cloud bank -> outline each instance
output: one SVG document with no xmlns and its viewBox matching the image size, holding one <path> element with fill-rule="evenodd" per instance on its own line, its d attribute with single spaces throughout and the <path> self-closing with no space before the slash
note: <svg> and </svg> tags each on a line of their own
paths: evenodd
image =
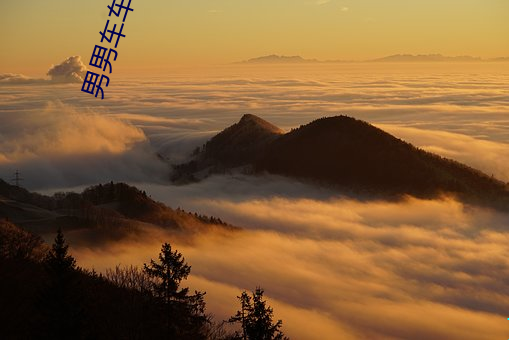
<svg viewBox="0 0 509 340">
<path fill-rule="evenodd" d="M 222 320 L 235 313 L 235 297 L 243 289 L 252 289 L 256 286 L 264 286 L 278 317 L 284 320 L 284 331 L 293 338 L 314 339 L 319 335 L 320 339 L 492 339 L 507 336 L 506 313 L 509 297 L 508 281 L 509 259 L 507 248 L 509 215 L 466 206 L 452 199 L 422 200 L 411 198 L 399 203 L 365 202 L 331 197 L 327 199 L 299 198 L 292 192 L 268 198 L 263 189 L 256 193 L 256 183 L 247 183 L 229 195 L 222 193 L 215 199 L 206 194 L 216 184 L 205 181 L 193 196 L 180 187 L 166 187 L 166 195 L 202 213 L 214 214 L 228 221 L 247 227 L 245 231 L 234 233 L 200 233 L 191 238 L 159 232 L 148 232 L 141 238 L 100 248 L 78 247 L 73 249 L 80 263 L 100 270 L 121 263 L 142 263 L 157 255 L 161 242 L 170 241 L 181 251 L 192 266 L 191 288 L 206 290 L 209 310 Z M 277 187 L 286 187 L 285 183 L 272 182 Z M 244 192 L 251 187 L 251 198 Z"/>
<path fill-rule="evenodd" d="M 509 93 L 506 87 L 509 74 L 492 64 L 470 65 L 406 65 L 345 64 L 341 65 L 318 65 L 300 66 L 282 65 L 275 67 L 218 66 L 213 69 L 181 70 L 167 76 L 150 77 L 117 78 L 114 86 L 106 88 L 108 100 L 99 102 L 92 96 L 84 95 L 74 87 L 54 82 L 52 86 L 24 86 L 17 83 L 3 84 L 3 90 L 0 94 L 0 109 L 11 114 L 43 111 L 49 98 L 56 99 L 79 110 L 89 110 L 130 123 L 143 131 L 152 149 L 174 163 L 182 162 L 191 151 L 223 128 L 236 122 L 245 113 L 256 114 L 288 130 L 322 116 L 347 114 L 386 128 L 395 135 L 426 149 L 459 160 L 508 182 L 509 177 L 506 167 L 509 121 Z"/>
<path fill-rule="evenodd" d="M 243 113 L 257 114 L 288 130 L 322 116 L 344 114 L 369 121 L 421 147 L 461 161 L 507 180 L 508 109 L 509 105 L 508 72 L 482 65 L 483 70 L 426 65 L 420 70 L 405 66 L 344 64 L 333 66 L 287 67 L 260 69 L 231 67 L 177 72 L 168 76 L 118 79 L 107 91 L 108 100 L 99 101 L 68 85 L 55 83 L 51 86 L 26 86 L 13 82 L 4 84 L 0 96 L 0 172 L 9 176 L 18 167 L 27 179 L 27 187 L 44 188 L 91 184 L 112 180 L 127 180 L 173 206 L 216 216 L 247 229 L 235 234 L 205 233 L 190 238 L 152 230 L 134 240 L 104 246 L 93 245 L 72 248 L 80 264 L 101 270 L 115 265 L 146 262 L 157 255 L 161 242 L 170 241 L 182 252 L 193 267 L 191 282 L 192 288 L 207 290 L 208 307 L 222 320 L 233 314 L 239 290 L 263 286 L 290 337 L 301 339 L 354 339 L 484 339 L 507 338 L 508 273 L 508 215 L 466 206 L 452 199 L 420 200 L 409 198 L 401 203 L 361 202 L 337 197 L 334 192 L 274 176 L 250 178 L 243 176 L 213 177 L 204 182 L 182 187 L 153 184 L 169 173 L 166 165 L 153 156 L 157 151 L 174 162 L 221 129 L 237 121 Z"/>
<path fill-rule="evenodd" d="M 91 112 L 84 112 L 58 101 L 48 102 L 43 110 L 23 114 L 19 112 L 2 114 L 2 119 L 4 123 L 0 125 L 0 172 L 7 180 L 16 168 L 23 173 L 29 187 L 40 187 L 52 183 L 56 185 L 68 186 L 113 180 L 147 180 L 151 178 L 155 181 L 161 180 L 169 170 L 166 165 L 159 161 L 149 144 L 143 131 L 121 120 Z"/>
<path fill-rule="evenodd" d="M 419 146 L 423 149 L 436 154 L 468 164 L 473 167 L 504 181 L 509 182 L 509 149 L 509 144 L 480 139 L 461 134 L 443 131 L 414 128 L 409 127 L 385 124 L 379 124 L 378 127 L 402 139 Z"/>
<path fill-rule="evenodd" d="M 32 78 L 21 74 L 7 73 L 3 73 L 1 74 L 0 75 L 0 84 L 4 83 L 16 83 L 20 84 L 33 83 L 41 83 L 45 81 L 46 80 Z"/>
</svg>

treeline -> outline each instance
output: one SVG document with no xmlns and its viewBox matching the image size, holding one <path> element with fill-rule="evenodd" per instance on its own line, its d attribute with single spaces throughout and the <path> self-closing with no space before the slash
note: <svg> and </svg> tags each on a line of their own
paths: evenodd
<svg viewBox="0 0 509 340">
<path fill-rule="evenodd" d="M 207 339 L 248 339 L 252 340 L 285 339 L 281 329 L 281 321 L 273 321 L 273 310 L 266 304 L 261 288 L 250 294 L 243 292 L 239 298 L 241 305 L 240 310 L 228 320 L 218 323 L 213 321 L 212 315 L 206 313 L 205 292 L 192 291 L 182 285 L 192 270 L 182 255 L 168 243 L 163 244 L 159 255 L 141 268 L 131 266 L 111 268 L 104 275 L 79 267 L 70 252 L 60 228 L 51 249 L 39 237 L 25 231 L 8 222 L 0 222 L 0 338 L 5 339 Z"/>
<path fill-rule="evenodd" d="M 189 212 L 181 209 L 174 210 L 160 202 L 155 201 L 143 191 L 124 183 L 109 183 L 96 185 L 86 188 L 82 193 L 66 192 L 59 192 L 50 197 L 30 192 L 25 189 L 10 185 L 0 179 L 0 195 L 11 200 L 36 206 L 52 213 L 55 217 L 54 221 L 46 223 L 48 228 L 52 226 L 65 228 L 69 227 L 92 228 L 102 229 L 115 235 L 120 236 L 137 228 L 139 222 L 153 224 L 160 227 L 178 230 L 184 230 L 190 226 L 194 227 L 198 226 L 205 228 L 216 225 L 232 230 L 236 228 L 220 219 L 212 216 L 207 216 Z M 32 230 L 40 230 L 32 218 L 22 218 L 18 217 L 17 222 Z M 18 210 L 7 211 L 3 216 L 16 218 Z"/>
<path fill-rule="evenodd" d="M 220 218 L 219 218 L 212 216 L 202 215 L 202 214 L 187 212 L 179 207 L 175 210 L 178 214 L 191 216 L 199 220 L 204 223 L 208 224 L 212 224 L 226 226 L 231 226 L 230 224 L 224 221 Z"/>
</svg>

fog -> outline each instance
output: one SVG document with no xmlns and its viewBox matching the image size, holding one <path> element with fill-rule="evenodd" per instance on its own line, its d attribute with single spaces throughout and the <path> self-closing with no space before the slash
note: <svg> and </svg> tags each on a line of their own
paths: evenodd
<svg viewBox="0 0 509 340">
<path fill-rule="evenodd" d="M 158 159 L 143 131 L 135 126 L 110 116 L 102 115 L 57 101 L 47 103 L 42 109 L 29 112 L 7 112 L 0 115 L 3 122 L 0 126 L 0 170 L 7 180 L 14 169 L 20 169 L 25 180 L 24 185 L 31 189 L 46 188 L 50 183 L 54 187 L 94 183 L 112 180 L 120 180 L 162 182 L 168 175 L 169 167 Z"/>
<path fill-rule="evenodd" d="M 336 192 L 276 176 L 213 176 L 202 182 L 178 187 L 168 183 L 171 165 L 185 160 L 191 151 L 216 133 L 239 120 L 244 112 L 258 115 L 287 130 L 323 116 L 345 114 L 365 120 L 424 149 L 464 162 L 504 181 L 509 181 L 509 118 L 508 63 L 464 65 L 346 65 L 257 67 L 219 66 L 214 69 L 184 70 L 156 77 L 116 78 L 106 88 L 104 101 L 80 91 L 81 84 L 52 84 L 20 81 L 24 76 L 8 75 L 13 81 L 0 81 L 0 177 L 7 180 L 19 168 L 27 188 L 50 192 L 111 181 L 127 181 L 168 205 L 215 216 L 243 228 L 240 232 L 205 231 L 187 236 L 151 228 L 124 241 L 97 244 L 78 242 L 79 234 L 70 234 L 71 250 L 81 266 L 102 270 L 120 264 L 141 264 L 157 256 L 162 242 L 171 241 L 193 267 L 189 285 L 194 289 L 205 290 L 208 309 L 220 321 L 236 312 L 236 296 L 243 290 L 263 286 L 277 317 L 284 320 L 284 332 L 296 339 L 366 339 L 483 339 L 508 338 L 506 309 L 509 302 L 508 215 L 462 204 L 450 196 L 428 201 L 408 197 L 400 202 L 358 201 Z"/>
<path fill-rule="evenodd" d="M 296 339 L 314 339 L 318 333 L 322 339 L 409 339 L 491 339 L 506 336 L 505 313 L 509 299 L 509 259 L 507 249 L 509 215 L 464 205 L 451 198 L 436 200 L 421 200 L 409 197 L 403 202 L 363 202 L 337 197 L 325 198 L 327 193 L 307 191 L 303 195 L 323 197 L 319 199 L 297 198 L 298 192 L 283 189 L 291 183 L 273 178 L 268 179 L 275 188 L 282 188 L 278 196 L 267 197 L 264 187 L 257 191 L 257 183 L 230 183 L 230 193 L 213 198 L 211 189 L 230 180 L 216 177 L 196 185 L 201 188 L 173 187 L 157 191 L 163 201 L 180 201 L 184 206 L 217 216 L 247 228 L 239 232 L 205 232 L 188 236 L 147 230 L 143 237 L 108 245 L 103 248 L 78 246 L 72 249 L 80 264 L 100 270 L 120 264 L 141 264 L 156 256 L 162 242 L 171 242 L 186 258 L 192 266 L 190 287 L 207 291 L 208 310 L 215 314 L 217 320 L 226 319 L 235 312 L 235 297 L 244 289 L 265 288 L 278 317 L 284 320 L 284 332 Z"/>
<path fill-rule="evenodd" d="M 56 171 L 65 164 L 65 173 L 49 175 L 42 182 L 27 175 L 26 186 L 38 189 L 93 184 L 101 179 L 82 174 L 82 164 L 69 153 L 73 146 L 52 149 L 51 158 L 39 146 L 35 152 L 29 142 L 19 145 L 17 135 L 27 138 L 23 125 L 12 126 L 12 120 L 24 120 L 30 129 L 41 129 L 40 119 L 51 117 L 42 129 L 48 140 L 62 140 L 62 135 L 71 135 L 84 142 L 93 139 L 87 160 L 98 156 L 94 167 L 101 175 L 120 180 L 149 180 L 145 174 L 148 163 L 157 168 L 161 166 L 155 158 L 150 162 L 144 160 L 138 170 L 131 166 L 128 172 L 119 171 L 125 160 L 122 156 L 138 146 L 131 137 L 150 146 L 151 155 L 159 153 L 171 163 L 183 162 L 191 151 L 216 133 L 239 120 L 244 113 L 257 114 L 286 130 L 309 122 L 318 117 L 345 114 L 365 120 L 419 146 L 447 157 L 452 157 L 507 181 L 509 177 L 506 168 L 509 139 L 508 128 L 509 91 L 505 85 L 509 80 L 509 63 L 481 63 L 477 64 L 410 64 L 396 65 L 390 64 L 290 65 L 250 67 L 237 65 L 219 66 L 214 68 L 190 70 L 183 69 L 167 75 L 131 78 L 115 77 L 105 92 L 105 101 L 80 91 L 81 84 L 0 83 L 0 177 L 8 179 L 17 167 L 23 172 L 35 167 L 26 166 L 26 154 L 31 153 Z M 113 130 L 98 138 L 87 129 L 81 130 L 60 121 L 69 121 L 64 112 L 93 113 L 96 119 L 112 119 Z M 65 61 L 53 68 L 63 77 L 80 70 L 82 65 Z M 105 160 L 104 153 L 114 150 L 118 160 Z M 159 172 L 154 178 L 157 183 L 162 176 Z M 48 113 L 48 107 L 55 112 L 55 117 Z M 37 133 L 33 141 L 38 141 L 41 133 Z M 79 175 L 72 177 L 73 169 Z M 13 143 L 17 147 L 14 156 Z"/>
</svg>

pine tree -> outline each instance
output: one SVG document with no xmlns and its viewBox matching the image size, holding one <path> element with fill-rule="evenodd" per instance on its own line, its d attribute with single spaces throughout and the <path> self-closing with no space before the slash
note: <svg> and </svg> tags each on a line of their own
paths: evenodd
<svg viewBox="0 0 509 340">
<path fill-rule="evenodd" d="M 248 317 L 252 312 L 252 301 L 250 297 L 245 290 L 241 295 L 237 297 L 241 304 L 241 310 L 237 311 L 235 316 L 231 317 L 228 321 L 231 323 L 240 323 L 242 328 L 242 335 L 238 334 L 237 333 L 237 337 L 246 340 L 248 339 L 248 333 L 247 331 L 249 322 L 248 321 Z"/>
<path fill-rule="evenodd" d="M 269 306 L 267 304 L 263 297 L 264 292 L 261 288 L 257 288 L 251 297 L 245 290 L 238 298 L 241 304 L 241 310 L 237 311 L 235 315 L 228 320 L 231 323 L 240 323 L 242 328 L 242 334 L 237 333 L 235 338 L 246 340 L 280 340 L 287 339 L 280 329 L 282 326 L 282 321 L 280 320 L 273 324 L 273 309 Z"/>
<path fill-rule="evenodd" d="M 44 337 L 55 339 L 78 339 L 84 337 L 83 327 L 82 292 L 76 268 L 76 261 L 68 252 L 68 246 L 66 243 L 61 229 L 58 229 L 56 237 L 51 249 L 46 256 L 44 264 L 48 275 L 48 282 L 41 293 L 40 307 L 45 320 L 45 326 L 42 332 Z"/>
<path fill-rule="evenodd" d="M 186 279 L 190 273 L 191 268 L 185 261 L 181 253 L 177 251 L 173 251 L 170 244 L 166 243 L 162 245 L 158 263 L 152 259 L 149 264 L 144 264 L 144 270 L 152 279 L 152 288 L 154 296 L 161 302 L 166 318 L 167 338 L 183 338 L 198 339 L 202 338 L 202 330 L 208 320 L 204 313 L 205 305 L 203 298 L 205 293 L 197 292 L 193 295 L 189 295 L 189 288 L 181 288 L 180 285 L 182 281 Z"/>
<path fill-rule="evenodd" d="M 52 272 L 57 275 L 64 275 L 69 273 L 76 269 L 76 260 L 72 256 L 68 254 L 68 246 L 65 241 L 62 230 L 59 228 L 57 231 L 57 235 L 52 246 L 52 248 L 48 253 L 45 260 L 48 270 Z"/>
</svg>

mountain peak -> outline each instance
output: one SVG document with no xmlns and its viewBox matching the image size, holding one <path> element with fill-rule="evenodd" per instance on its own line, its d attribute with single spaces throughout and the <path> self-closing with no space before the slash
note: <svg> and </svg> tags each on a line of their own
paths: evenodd
<svg viewBox="0 0 509 340">
<path fill-rule="evenodd" d="M 208 169 L 209 173 L 216 172 L 220 172 L 226 169 L 244 166 L 252 164 L 264 151 L 267 146 L 275 139 L 285 133 L 281 129 L 267 121 L 253 114 L 244 114 L 238 122 L 228 127 L 208 141 L 195 156 L 194 160 L 188 163 L 179 165 L 174 167 L 173 180 L 183 181 L 192 180 L 195 178 L 193 174 Z"/>
<path fill-rule="evenodd" d="M 241 63 L 256 64 L 263 64 L 265 63 L 270 64 L 277 63 L 275 64 L 288 63 L 314 63 L 319 61 L 315 59 L 306 59 L 300 56 L 291 56 L 277 55 L 273 54 L 254 58 L 252 58 Z"/>
<path fill-rule="evenodd" d="M 244 114 L 238 123 L 233 124 L 211 139 L 205 146 L 203 155 L 205 159 L 215 159 L 220 161 L 224 165 L 231 167 L 239 166 L 253 161 L 266 146 L 273 140 L 284 133 L 281 129 L 265 120 L 255 115 L 249 114 Z"/>
<path fill-rule="evenodd" d="M 255 115 L 251 114 L 244 114 L 241 118 L 238 123 L 231 126 L 231 128 L 236 127 L 237 129 L 242 128 L 260 129 L 272 134 L 280 134 L 284 132 L 281 129 L 269 122 Z"/>
<path fill-rule="evenodd" d="M 244 114 L 241 118 L 239 122 L 255 121 L 262 120 L 264 120 L 263 119 L 255 115 L 251 114 Z"/>
</svg>

